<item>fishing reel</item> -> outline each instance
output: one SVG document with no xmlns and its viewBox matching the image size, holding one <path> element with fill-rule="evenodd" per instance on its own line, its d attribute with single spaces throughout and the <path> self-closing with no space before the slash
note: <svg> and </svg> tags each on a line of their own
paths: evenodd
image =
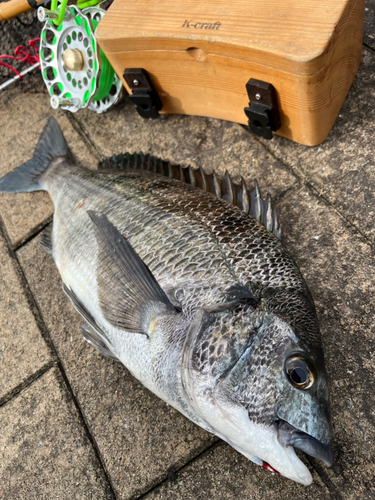
<svg viewBox="0 0 375 500">
<path fill-rule="evenodd" d="M 74 112 L 86 107 L 98 113 L 102 113 L 118 102 L 122 93 L 122 83 L 97 43 L 95 37 L 95 30 L 106 11 L 94 5 L 97 1 L 86 2 L 82 6 L 92 5 L 82 9 L 74 5 L 68 5 L 65 0 L 57 8 L 57 0 L 51 4 L 51 11 L 39 6 L 38 13 L 38 18 L 41 22 L 45 22 L 41 35 L 40 56 L 41 70 L 43 79 L 51 96 L 50 100 L 52 108 L 56 109 L 60 108 Z"/>
</svg>

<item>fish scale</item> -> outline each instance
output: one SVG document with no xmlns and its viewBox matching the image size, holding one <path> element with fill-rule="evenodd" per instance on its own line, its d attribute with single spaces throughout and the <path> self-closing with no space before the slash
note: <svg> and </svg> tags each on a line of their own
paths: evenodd
<svg viewBox="0 0 375 500">
<path fill-rule="evenodd" d="M 223 439 L 252 461 L 305 485 L 312 482 L 311 474 L 294 452 L 298 449 L 331 465 L 333 461 L 328 386 L 320 335 L 313 301 L 300 272 L 278 237 L 280 230 L 270 198 L 262 201 L 258 186 L 248 192 L 243 180 L 236 186 L 227 172 L 223 177 L 171 164 L 142 154 L 124 155 L 103 163 L 111 169 L 96 171 L 84 169 L 75 164 L 57 122 L 50 118 L 30 161 L 0 179 L 0 191 L 12 192 L 48 190 L 55 205 L 52 234 L 43 239 L 43 246 L 53 258 L 61 275 L 64 291 L 85 322 L 81 329 L 84 338 L 104 355 L 120 360 L 141 383 L 198 425 Z"/>
</svg>

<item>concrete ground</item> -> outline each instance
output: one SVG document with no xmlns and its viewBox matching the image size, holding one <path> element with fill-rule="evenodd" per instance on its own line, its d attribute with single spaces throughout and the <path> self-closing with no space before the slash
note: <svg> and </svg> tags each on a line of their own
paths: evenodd
<svg viewBox="0 0 375 500">
<path fill-rule="evenodd" d="M 305 488 L 251 463 L 228 446 L 194 425 L 143 387 L 123 366 L 100 355 L 96 350 L 85 343 L 78 329 L 82 321 L 62 292 L 60 278 L 51 259 L 38 248 L 42 229 L 51 222 L 52 204 L 47 193 L 0 194 L 0 499 L 162 499 L 243 500 L 360 499 L 375 498 L 375 390 L 374 378 L 375 350 L 375 269 L 374 264 L 375 220 L 375 72 L 374 1 L 368 2 L 362 65 L 328 140 L 320 146 L 310 149 L 275 136 L 270 143 L 253 137 L 241 125 L 205 118 L 182 116 L 166 116 L 157 121 L 142 121 L 127 99 L 103 116 L 85 110 L 75 114 L 52 110 L 43 87 L 24 94 L 20 84 L 2 93 L 0 104 L 0 176 L 29 159 L 49 115 L 57 118 L 75 155 L 86 167 L 95 168 L 100 158 L 116 153 L 141 151 L 178 162 L 243 176 L 250 186 L 255 176 L 264 192 L 270 192 L 276 202 L 283 231 L 284 242 L 302 270 L 316 303 L 322 331 L 331 388 L 335 464 L 329 470 L 313 459 L 303 458 L 313 474 L 314 484 Z"/>
</svg>

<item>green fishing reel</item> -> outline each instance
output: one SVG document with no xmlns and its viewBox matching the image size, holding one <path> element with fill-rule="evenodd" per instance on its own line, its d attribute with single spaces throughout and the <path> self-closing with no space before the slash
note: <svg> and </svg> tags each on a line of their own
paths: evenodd
<svg viewBox="0 0 375 500">
<path fill-rule="evenodd" d="M 94 34 L 96 28 L 106 11 L 95 6 L 91 6 L 81 9 L 73 5 L 66 6 L 67 2 L 63 1 L 57 9 L 57 0 L 54 10 L 49 11 L 40 6 L 38 10 L 38 17 L 40 21 L 45 22 L 41 35 L 40 57 L 42 76 L 44 81 L 51 96 L 51 106 L 55 109 L 60 108 L 74 112 L 87 107 L 92 110 L 99 113 L 106 111 L 120 99 L 122 92 L 122 83 L 97 43 Z M 87 1 L 84 5 L 90 5 Z M 54 6 L 52 2 L 52 10 Z"/>
</svg>

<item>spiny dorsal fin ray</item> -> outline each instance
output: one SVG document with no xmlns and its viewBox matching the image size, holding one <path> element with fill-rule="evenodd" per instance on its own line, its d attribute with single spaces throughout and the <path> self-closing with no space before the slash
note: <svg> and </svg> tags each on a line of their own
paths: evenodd
<svg viewBox="0 0 375 500">
<path fill-rule="evenodd" d="M 130 244 L 107 218 L 104 214 L 88 211 L 88 214 L 96 227 L 97 239 L 99 247 L 99 252 L 97 268 L 97 279 L 100 307 L 104 317 L 113 326 L 128 332 L 149 335 L 150 326 L 158 317 L 168 315 L 176 315 L 177 311 L 155 279 L 148 267 L 146 266 Z"/>
<path fill-rule="evenodd" d="M 194 169 L 191 167 L 183 167 L 163 161 L 150 155 L 125 153 L 106 159 L 99 163 L 98 170 L 114 170 L 139 169 L 154 172 L 181 181 L 209 192 L 240 208 L 266 227 L 267 229 L 280 239 L 281 237 L 281 229 L 278 222 L 275 206 L 274 208 L 269 195 L 266 200 L 262 199 L 257 181 L 255 179 L 253 191 L 248 190 L 242 176 L 240 184 L 234 184 L 227 170 L 223 178 L 214 172 L 210 174 L 205 173 L 202 168 Z"/>
<path fill-rule="evenodd" d="M 225 185 L 226 193 L 227 194 L 223 196 L 223 200 L 224 199 L 230 203 L 236 205 L 235 192 L 235 188 L 229 173 L 226 169 L 225 174 L 222 183 L 223 184 Z"/>
<path fill-rule="evenodd" d="M 222 198 L 221 181 L 221 180 L 215 172 L 213 172 L 212 177 L 213 175 L 214 193 L 214 195 L 215 193 L 217 197 Z"/>
<path fill-rule="evenodd" d="M 245 213 L 249 213 L 250 207 L 250 201 L 249 194 L 245 181 L 241 175 L 241 189 L 240 193 L 237 198 L 239 203 L 242 203 L 242 208 Z"/>
</svg>

